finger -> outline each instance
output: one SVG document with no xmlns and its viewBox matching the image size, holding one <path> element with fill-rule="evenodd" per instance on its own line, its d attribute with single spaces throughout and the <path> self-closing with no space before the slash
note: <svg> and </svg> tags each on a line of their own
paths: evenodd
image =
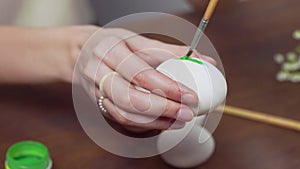
<svg viewBox="0 0 300 169">
<path fill-rule="evenodd" d="M 102 85 L 104 90 L 105 95 L 115 102 L 114 103 L 121 107 L 127 111 L 133 112 L 139 114 L 143 114 L 157 117 L 159 116 L 163 116 L 184 121 L 189 121 L 193 118 L 193 114 L 192 110 L 188 107 L 184 105 L 180 105 L 179 103 L 160 97 L 156 95 L 150 94 L 143 92 L 141 92 L 132 87 L 127 81 L 118 76 L 117 75 L 115 79 L 113 74 L 112 76 L 107 78 Z M 99 89 L 100 78 L 101 79 L 107 74 L 113 72 L 111 69 L 102 62 L 100 62 L 98 68 L 97 73 L 95 79 L 97 88 L 95 89 Z M 96 90 L 96 98 L 100 98 L 104 93 L 100 93 L 100 90 Z M 113 97 L 113 93 L 117 93 L 117 96 Z M 91 77 L 89 78 L 93 78 L 91 73 L 88 73 Z"/>
<path fill-rule="evenodd" d="M 183 46 L 170 44 L 166 43 L 156 40 L 147 38 L 125 29 L 116 28 L 113 28 L 109 29 L 103 29 L 102 31 L 106 36 L 110 35 L 112 36 L 116 36 L 114 32 L 118 32 L 118 36 L 122 39 L 127 41 L 130 48 L 133 52 L 137 52 L 146 49 L 154 48 L 158 48 L 164 50 L 169 51 L 175 55 L 177 57 L 181 57 L 187 54 L 187 52 L 191 49 L 187 46 Z M 170 59 L 170 57 L 161 55 L 160 56 L 156 56 L 152 55 L 147 61 L 147 63 L 151 64 L 151 66 L 156 67 L 165 60 Z M 209 62 L 214 65 L 216 65 L 216 61 L 210 57 L 201 54 L 197 51 L 195 50 L 191 57 L 195 57 Z M 161 56 L 162 58 L 160 61 L 156 61 L 157 57 L 159 59 Z M 109 49 L 111 48 L 106 48 Z M 152 58 L 153 60 L 150 59 Z"/>
<path fill-rule="evenodd" d="M 103 83 L 103 88 L 106 96 L 115 102 L 120 107 L 127 111 L 136 113 L 141 114 L 145 114 L 157 117 L 159 116 L 163 116 L 184 121 L 189 121 L 193 118 L 193 114 L 192 110 L 188 107 L 184 105 L 180 105 L 179 103 L 160 97 L 156 95 L 150 94 L 137 90 L 131 86 L 132 85 L 117 75 L 114 79 L 113 77 L 106 79 L 104 85 Z M 106 74 L 113 71 L 102 62 L 99 65 L 96 78 L 96 84 L 99 83 L 101 78 Z M 100 98 L 101 94 L 99 90 L 99 86 L 97 85 L 96 96 Z"/>
<path fill-rule="evenodd" d="M 94 82 L 94 84 L 98 87 L 100 81 L 104 75 L 110 72 L 113 72 L 113 70 L 109 67 L 101 60 L 96 56 L 92 56 L 88 61 L 87 65 L 84 67 L 83 74 L 84 78 L 89 81 Z"/>
<path fill-rule="evenodd" d="M 82 85 L 87 93 L 95 102 L 96 103 L 97 102 L 96 98 L 100 98 L 101 94 L 99 89 L 99 85 L 100 81 L 103 77 L 105 75 L 111 72 L 113 72 L 113 70 L 111 69 L 102 62 L 100 61 L 98 57 L 91 57 L 88 61 L 86 66 L 82 69 L 84 70 L 82 72 L 81 70 L 82 76 L 85 80 L 81 82 Z"/>
<path fill-rule="evenodd" d="M 148 123 L 137 123 L 135 119 L 139 118 L 141 117 L 134 117 L 138 115 L 134 115 L 114 106 L 114 104 L 108 99 L 104 99 L 103 103 L 108 112 L 111 114 L 115 121 L 116 121 L 122 125 L 136 127 L 148 129 L 151 129 L 166 130 L 170 128 L 173 129 L 179 129 L 184 127 L 185 125 L 185 123 L 178 121 L 174 122 L 174 120 L 162 118 L 159 118 L 155 120 Z M 144 116 L 144 118 L 148 118 L 146 117 Z"/>
<path fill-rule="evenodd" d="M 146 49 L 140 50 L 134 53 L 136 55 L 142 59 L 144 61 L 150 65 L 151 67 L 156 68 L 163 62 L 173 58 L 178 58 L 178 55 L 176 55 L 170 51 L 168 50 L 157 48 L 150 48 Z"/>
<path fill-rule="evenodd" d="M 95 99 L 95 87 L 96 87 L 95 75 L 97 71 L 97 66 L 99 62 L 99 59 L 95 57 L 90 57 L 87 61 L 86 65 L 81 67 L 79 67 L 79 69 L 78 73 L 80 73 L 81 77 L 79 80 L 80 80 L 80 83 L 84 89 L 90 97 L 91 99 Z"/>
<path fill-rule="evenodd" d="M 163 62 L 169 59 L 181 57 L 186 55 L 190 49 L 188 46 L 183 46 L 171 44 L 168 44 L 160 41 L 144 38 L 146 37 L 138 36 L 134 36 L 134 37 L 127 39 L 126 40 L 127 43 L 131 50 L 138 53 L 137 55 L 141 56 L 141 58 L 151 65 L 151 66 L 156 67 Z M 195 50 L 191 57 L 202 59 L 212 64 L 216 65 L 216 61 L 210 57 L 201 54 L 197 51 Z"/>
<path fill-rule="evenodd" d="M 194 54 L 190 57 L 193 57 L 201 59 L 206 61 L 210 63 L 215 66 L 217 65 L 216 59 L 215 61 L 212 57 L 211 57 L 204 55 L 200 54 L 198 51 L 194 50 Z"/>
<path fill-rule="evenodd" d="M 118 75 L 113 75 L 107 78 L 103 84 L 103 87 L 106 98 L 107 97 L 116 105 L 127 112 L 131 112 L 137 114 L 150 116 L 157 117 L 165 117 L 175 119 L 182 121 L 189 121 L 193 119 L 194 114 L 192 110 L 187 106 L 162 97 L 158 96 L 154 94 L 143 92 L 136 89 L 129 83 Z"/>
<path fill-rule="evenodd" d="M 197 105 L 198 101 L 197 95 L 190 89 L 182 84 L 174 81 L 156 70 L 130 51 L 127 46 L 125 42 L 121 42 L 113 48 L 104 58 L 102 55 L 102 51 L 109 46 L 106 44 L 101 45 L 100 43 L 94 52 L 95 55 L 103 58 L 104 63 L 114 70 L 118 72 L 128 81 L 144 88 L 148 90 L 152 91 L 156 94 L 160 95 L 160 93 L 156 93 L 155 90 L 160 89 L 164 93 L 167 98 L 190 105 Z M 112 44 L 116 44 L 116 39 L 109 39 L 105 42 Z"/>
<path fill-rule="evenodd" d="M 138 56 L 143 60 L 153 67 L 155 68 L 157 67 L 164 62 L 170 59 L 177 58 L 184 56 L 185 55 L 177 55 L 171 52 L 173 51 L 169 50 L 168 50 L 156 48 L 151 48 L 142 50 L 139 51 L 134 53 Z M 196 51 L 189 57 L 193 58 L 197 58 L 208 62 L 216 66 L 216 62 L 213 58 L 203 55 L 202 55 L 198 52 Z"/>
</svg>

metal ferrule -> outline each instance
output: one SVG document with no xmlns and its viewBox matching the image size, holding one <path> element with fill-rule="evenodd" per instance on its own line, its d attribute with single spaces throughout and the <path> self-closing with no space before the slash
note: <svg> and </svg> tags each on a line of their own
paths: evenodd
<svg viewBox="0 0 300 169">
<path fill-rule="evenodd" d="M 209 20 L 204 18 L 203 18 L 200 23 L 198 27 L 197 31 L 194 36 L 193 41 L 192 41 L 190 50 L 188 54 L 186 55 L 189 56 L 193 53 L 193 51 L 197 46 L 202 36 L 205 29 L 209 22 Z"/>
</svg>

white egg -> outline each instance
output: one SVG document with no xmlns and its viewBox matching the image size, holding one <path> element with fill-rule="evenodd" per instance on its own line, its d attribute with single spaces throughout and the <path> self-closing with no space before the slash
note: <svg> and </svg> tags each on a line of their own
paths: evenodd
<svg viewBox="0 0 300 169">
<path fill-rule="evenodd" d="M 225 79 L 221 72 L 217 68 L 211 64 L 205 61 L 198 59 L 192 58 L 196 60 L 203 63 L 202 64 L 194 62 L 189 60 L 171 59 L 164 62 L 156 68 L 157 70 L 166 75 L 174 80 L 179 82 L 185 85 L 193 90 L 197 93 L 199 99 L 199 103 L 197 107 L 194 107 L 195 112 L 197 109 L 198 115 L 204 114 L 209 112 L 213 110 L 219 106 L 224 100 L 227 94 L 227 84 Z"/>
</svg>

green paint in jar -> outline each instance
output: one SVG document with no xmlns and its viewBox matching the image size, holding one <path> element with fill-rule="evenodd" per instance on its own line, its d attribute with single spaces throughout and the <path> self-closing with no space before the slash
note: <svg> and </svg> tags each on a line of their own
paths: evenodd
<svg viewBox="0 0 300 169">
<path fill-rule="evenodd" d="M 38 142 L 30 141 L 24 141 L 15 144 L 10 147 L 7 152 L 6 156 L 5 169 L 51 169 L 52 165 L 52 162 L 50 158 L 48 150 L 46 146 Z"/>
</svg>

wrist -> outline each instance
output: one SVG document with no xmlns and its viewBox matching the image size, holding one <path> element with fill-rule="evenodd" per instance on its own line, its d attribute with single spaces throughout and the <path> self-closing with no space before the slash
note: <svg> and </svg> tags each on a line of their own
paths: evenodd
<svg viewBox="0 0 300 169">
<path fill-rule="evenodd" d="M 85 43 L 93 33 L 97 31 L 100 27 L 92 26 L 72 26 L 68 27 L 60 28 L 62 30 L 58 31 L 60 32 L 58 36 L 63 37 L 64 37 L 64 44 L 66 51 L 67 55 L 60 64 L 60 68 L 59 75 L 60 80 L 67 83 L 72 83 L 72 80 L 73 72 L 76 62 Z"/>
</svg>

